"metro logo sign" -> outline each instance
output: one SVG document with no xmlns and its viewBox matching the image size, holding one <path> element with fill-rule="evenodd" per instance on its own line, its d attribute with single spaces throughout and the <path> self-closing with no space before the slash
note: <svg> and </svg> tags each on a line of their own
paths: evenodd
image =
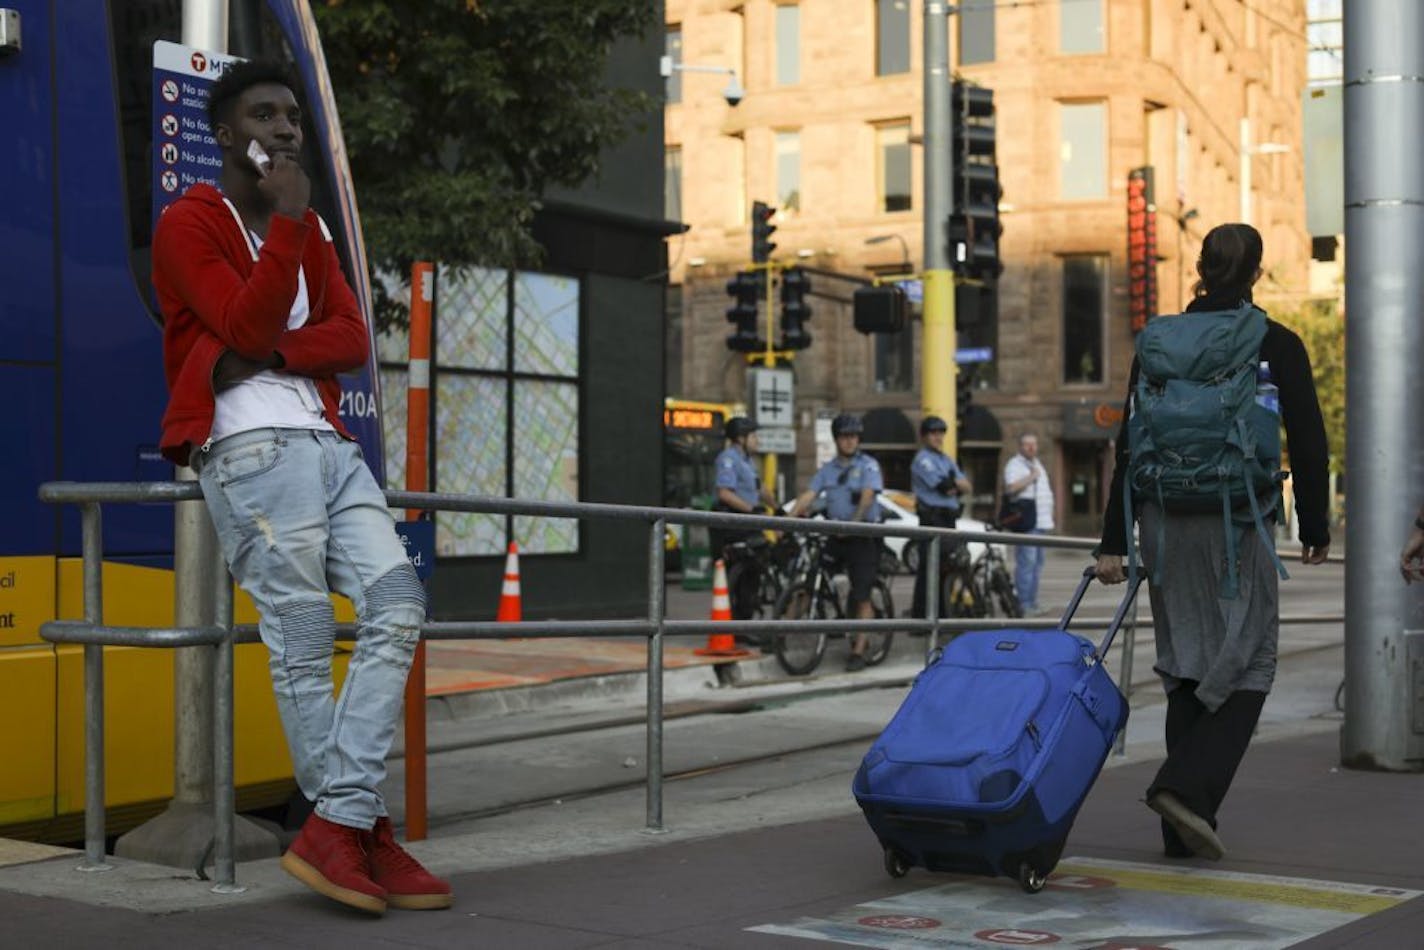
<svg viewBox="0 0 1424 950">
<path fill-rule="evenodd" d="M 1133 333 L 1140 332 L 1157 312 L 1158 303 L 1157 262 L 1157 215 L 1155 203 L 1154 172 L 1152 165 L 1131 170 L 1128 179 L 1128 255 L 1129 309 Z"/>
</svg>

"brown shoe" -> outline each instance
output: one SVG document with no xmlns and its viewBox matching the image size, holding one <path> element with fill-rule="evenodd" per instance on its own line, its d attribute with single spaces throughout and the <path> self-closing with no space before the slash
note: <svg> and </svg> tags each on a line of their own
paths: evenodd
<svg viewBox="0 0 1424 950">
<path fill-rule="evenodd" d="M 1184 845 L 1196 855 L 1213 860 L 1220 860 L 1224 855 L 1224 848 L 1215 831 L 1207 821 L 1192 811 L 1170 790 L 1161 790 L 1148 797 L 1145 804 L 1165 819 L 1177 833 Z"/>
<path fill-rule="evenodd" d="M 389 906 L 407 910 L 428 910 L 449 908 L 453 901 L 450 883 L 431 874 L 395 841 L 392 824 L 387 816 L 378 819 L 368 838 L 373 880 L 386 890 L 386 899 Z"/>
<path fill-rule="evenodd" d="M 331 822 L 314 813 L 305 821 L 299 834 L 280 861 L 283 869 L 319 893 L 359 910 L 378 915 L 385 913 L 387 903 L 385 889 L 372 880 L 367 850 L 364 844 L 365 830 Z"/>
</svg>

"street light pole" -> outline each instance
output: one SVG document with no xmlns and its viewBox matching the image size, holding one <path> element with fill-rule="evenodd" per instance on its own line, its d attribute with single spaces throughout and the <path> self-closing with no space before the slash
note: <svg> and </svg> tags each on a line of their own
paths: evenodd
<svg viewBox="0 0 1424 950">
<path fill-rule="evenodd" d="M 1346 568 L 1345 717 L 1341 735 L 1341 761 L 1347 767 L 1380 770 L 1424 770 L 1424 639 L 1417 595 L 1400 580 L 1397 557 L 1421 499 L 1418 486 L 1424 483 L 1424 456 L 1418 446 L 1424 385 L 1417 363 L 1424 350 L 1424 325 L 1418 320 L 1418 303 L 1424 289 L 1424 162 L 1413 144 L 1424 138 L 1424 5 L 1386 0 L 1352 0 L 1344 6 L 1344 186 L 1346 247 L 1346 426 L 1351 438 L 1345 466 L 1351 501 L 1345 539 L 1350 557 Z"/>
<path fill-rule="evenodd" d="M 949 5 L 939 0 L 924 0 L 923 138 L 925 211 L 923 219 L 924 249 L 922 373 L 922 415 L 937 415 L 952 422 L 956 418 L 955 391 L 955 306 L 954 275 L 950 269 L 944 229 L 953 210 L 949 185 L 951 177 L 950 90 L 948 28 Z M 953 457 L 957 451 L 957 431 L 952 424 L 946 435 L 945 451 Z"/>
</svg>

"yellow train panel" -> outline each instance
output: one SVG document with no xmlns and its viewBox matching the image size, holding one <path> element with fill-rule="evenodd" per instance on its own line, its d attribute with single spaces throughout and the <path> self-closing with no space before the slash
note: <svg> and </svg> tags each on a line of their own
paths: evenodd
<svg viewBox="0 0 1424 950">
<path fill-rule="evenodd" d="M 29 556 L 25 557 L 0 557 L 0 647 L 42 644 L 38 626 L 54 615 L 56 595 L 55 584 L 55 558 L 48 556 Z"/>
<path fill-rule="evenodd" d="M 55 660 L 53 647 L 0 648 L 0 722 L 7 724 L 0 732 L 0 825 L 47 820 L 55 814 Z"/>
<path fill-rule="evenodd" d="M 106 775 L 106 804 L 111 807 L 168 798 L 172 795 L 174 765 L 173 658 L 172 650 L 105 647 Z M 271 687 L 266 648 L 262 644 L 244 644 L 235 650 L 235 783 L 240 787 L 290 779 L 292 770 Z M 84 746 L 83 653 L 81 647 L 62 647 L 60 652 L 55 733 L 57 768 L 56 808 L 60 815 L 84 809 Z M 106 562 L 103 573 L 105 623 L 126 626 L 170 626 L 173 622 L 173 576 L 172 571 Z M 64 558 L 59 565 L 59 616 L 82 617 L 82 563 Z M 234 603 L 235 623 L 257 623 L 257 612 L 250 598 L 239 590 Z M 347 670 L 349 644 L 338 644 L 333 670 L 338 690 Z M 333 598 L 338 620 L 349 623 L 355 612 L 345 598 Z"/>
</svg>

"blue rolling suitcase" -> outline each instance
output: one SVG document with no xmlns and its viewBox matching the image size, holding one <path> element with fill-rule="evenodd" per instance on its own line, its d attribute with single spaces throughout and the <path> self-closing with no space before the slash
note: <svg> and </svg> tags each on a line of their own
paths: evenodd
<svg viewBox="0 0 1424 950">
<path fill-rule="evenodd" d="M 1126 701 L 1105 670 L 1102 661 L 1137 592 L 1134 583 L 1119 606 L 1101 647 L 1065 630 L 1095 574 L 1088 567 L 1056 631 L 1008 629 L 964 633 L 950 642 L 918 677 L 904 703 L 866 755 L 853 781 L 853 793 L 884 850 L 886 870 L 898 878 L 915 865 L 936 871 L 1010 876 L 1030 893 L 1040 891 L 1059 860 L 1073 822 L 1129 713 Z"/>
</svg>

